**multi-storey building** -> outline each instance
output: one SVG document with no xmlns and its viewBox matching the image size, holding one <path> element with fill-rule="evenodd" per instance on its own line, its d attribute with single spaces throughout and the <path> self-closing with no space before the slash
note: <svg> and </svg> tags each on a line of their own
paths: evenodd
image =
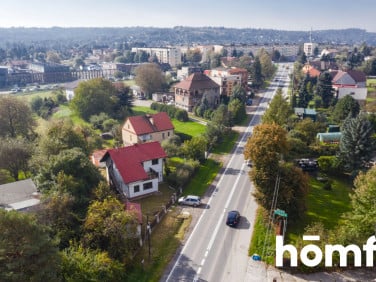
<svg viewBox="0 0 376 282">
<path fill-rule="evenodd" d="M 141 51 L 147 52 L 146 53 L 150 56 L 156 56 L 160 64 L 161 63 L 166 63 L 170 65 L 171 67 L 175 67 L 181 64 L 181 52 L 179 48 L 169 47 L 165 47 L 155 48 L 151 47 L 149 48 L 132 48 L 132 52 L 137 53 Z"/>
</svg>

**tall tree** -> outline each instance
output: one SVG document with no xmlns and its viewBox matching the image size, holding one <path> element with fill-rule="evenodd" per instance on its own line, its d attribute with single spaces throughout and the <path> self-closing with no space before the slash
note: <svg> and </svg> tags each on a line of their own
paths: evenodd
<svg viewBox="0 0 376 282">
<path fill-rule="evenodd" d="M 70 103 L 73 110 L 81 117 L 85 120 L 88 121 L 91 115 L 99 114 L 101 111 L 112 115 L 113 103 L 112 96 L 115 96 L 116 90 L 111 81 L 101 78 L 98 78 L 87 81 L 81 82 L 76 89 L 75 94 L 73 98 Z"/>
<path fill-rule="evenodd" d="M 324 71 L 326 72 L 321 73 L 318 80 L 316 91 L 317 95 L 321 98 L 323 105 L 324 108 L 328 108 L 331 104 L 334 98 L 334 91 L 332 85 L 332 79 L 330 74 L 328 71 Z"/>
<path fill-rule="evenodd" d="M 264 78 L 271 78 L 275 71 L 275 68 L 272 62 L 271 57 L 268 52 L 264 49 L 263 48 L 259 51 L 258 56 L 260 58 L 260 62 L 262 71 L 262 74 Z"/>
<path fill-rule="evenodd" d="M 31 215 L 14 211 L 6 211 L 0 208 L 0 281 L 59 281 L 59 270 L 60 260 L 57 248 L 49 236 L 45 226 L 39 224 Z"/>
<path fill-rule="evenodd" d="M 262 117 L 262 122 L 270 124 L 274 123 L 284 127 L 288 124 L 289 117 L 293 114 L 293 111 L 287 100 L 283 97 L 282 89 L 278 88 L 276 93 L 269 105 L 268 109 L 267 109 Z"/>
<path fill-rule="evenodd" d="M 260 88 L 263 84 L 265 79 L 262 72 L 262 68 L 259 57 L 257 55 L 256 57 L 253 64 L 252 64 L 251 68 L 252 86 L 256 88 Z"/>
<path fill-rule="evenodd" d="M 360 110 L 360 106 L 358 102 L 351 96 L 347 95 L 341 99 L 339 99 L 335 106 L 334 110 L 332 114 L 332 117 L 335 122 L 339 123 L 346 119 L 348 117 L 354 118 L 359 114 Z"/>
<path fill-rule="evenodd" d="M 298 107 L 307 108 L 310 101 L 311 101 L 313 97 L 312 93 L 310 93 L 310 82 L 311 80 L 309 74 L 307 74 L 305 78 L 302 80 L 299 88 L 297 105 Z"/>
<path fill-rule="evenodd" d="M 165 83 L 165 77 L 162 72 L 162 71 L 158 65 L 153 63 L 149 63 L 147 64 L 143 64 L 139 66 L 135 69 L 135 75 L 136 73 L 135 80 L 136 84 L 141 87 L 141 88 L 144 92 L 148 98 L 151 98 L 152 93 L 157 91 L 161 91 L 162 87 Z"/>
<path fill-rule="evenodd" d="M 27 104 L 22 100 L 15 97 L 1 95 L 4 97 L 0 97 L 0 136 L 14 138 L 18 136 L 29 137 L 33 132 L 33 127 L 35 126 L 35 122 L 32 116 L 31 110 Z"/>
<path fill-rule="evenodd" d="M 339 153 L 338 157 L 341 162 L 346 170 L 351 172 L 355 171 L 364 167 L 367 162 L 371 159 L 372 153 L 375 147 L 375 141 L 373 137 L 374 129 L 370 122 L 364 114 L 360 114 L 355 118 L 348 118 L 344 121 L 342 131 L 342 135 L 339 146 Z"/>
<path fill-rule="evenodd" d="M 350 195 L 351 199 L 351 210 L 347 213 L 343 215 L 343 220 L 341 226 L 340 238 L 345 245 L 357 243 L 360 247 L 371 235 L 374 235 L 375 229 L 375 225 L 376 211 L 375 207 L 376 197 L 376 168 L 374 167 L 365 173 L 361 171 L 354 181 L 354 193 Z"/>
</svg>

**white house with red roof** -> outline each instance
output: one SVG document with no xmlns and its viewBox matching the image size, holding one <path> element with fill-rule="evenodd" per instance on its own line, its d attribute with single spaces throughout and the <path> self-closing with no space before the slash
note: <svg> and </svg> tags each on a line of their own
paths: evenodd
<svg viewBox="0 0 376 282">
<path fill-rule="evenodd" d="M 174 134 L 174 127 L 169 117 L 166 112 L 158 112 L 160 113 L 137 116 L 134 116 L 127 118 L 122 128 L 122 138 L 124 146 L 127 146 L 139 143 L 154 141 L 160 142 L 170 137 Z"/>
<path fill-rule="evenodd" d="M 108 150 L 102 158 L 101 161 L 106 163 L 106 169 L 107 179 L 110 185 L 114 187 L 128 199 L 131 199 L 153 193 L 158 191 L 158 184 L 163 181 L 163 170 L 164 160 L 167 156 L 167 155 L 158 141 L 150 142 Z"/>
</svg>

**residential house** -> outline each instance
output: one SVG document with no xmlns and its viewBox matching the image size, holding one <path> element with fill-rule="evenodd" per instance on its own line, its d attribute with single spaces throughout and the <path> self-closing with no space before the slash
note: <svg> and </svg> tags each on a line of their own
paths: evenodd
<svg viewBox="0 0 376 282">
<path fill-rule="evenodd" d="M 119 148 L 108 150 L 100 161 L 106 163 L 106 167 L 107 181 L 129 200 L 157 192 L 159 183 L 163 181 L 163 174 L 164 160 L 167 156 L 159 142 L 155 141 Z"/>
<path fill-rule="evenodd" d="M 232 95 L 233 89 L 236 85 L 240 85 L 246 92 L 248 88 L 248 72 L 246 69 L 238 68 L 228 68 L 230 69 L 216 68 L 218 69 L 206 70 L 205 69 L 204 74 L 208 76 L 220 86 L 220 95 L 230 96 Z"/>
<path fill-rule="evenodd" d="M 127 118 L 122 128 L 122 138 L 124 146 L 128 146 L 130 145 L 152 141 L 156 141 L 160 142 L 170 137 L 174 134 L 174 127 L 167 113 L 163 112 L 158 113 L 139 116 L 134 116 Z"/>
<path fill-rule="evenodd" d="M 333 88 L 344 87 L 355 87 L 362 88 L 366 87 L 366 76 L 363 72 L 355 70 L 351 70 L 345 71 L 337 70 L 339 71 L 333 71 L 331 72 L 332 78 L 332 82 Z"/>
<path fill-rule="evenodd" d="M 34 183 L 31 179 L 22 180 L 6 184 L 0 185 L 0 208 L 8 210 L 31 211 L 36 209 L 40 202 L 40 195 Z"/>
<path fill-rule="evenodd" d="M 189 112 L 192 112 L 193 108 L 201 103 L 201 101 L 205 98 L 210 106 L 214 108 L 218 106 L 220 100 L 220 96 L 219 85 L 207 76 L 204 74 L 196 72 L 192 74 L 188 77 L 180 82 L 174 85 L 173 87 L 175 94 L 175 106 L 183 109 Z"/>
<path fill-rule="evenodd" d="M 304 65 L 302 69 L 303 73 L 307 75 L 307 74 L 312 78 L 317 78 L 319 77 L 321 73 L 318 69 L 307 63 L 307 64 Z"/>
</svg>

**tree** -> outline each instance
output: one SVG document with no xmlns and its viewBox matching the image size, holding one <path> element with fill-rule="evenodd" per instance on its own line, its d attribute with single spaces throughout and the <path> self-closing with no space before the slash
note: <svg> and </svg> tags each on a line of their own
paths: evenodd
<svg viewBox="0 0 376 282">
<path fill-rule="evenodd" d="M 136 84 L 141 87 L 141 88 L 144 92 L 148 98 L 151 98 L 151 94 L 154 92 L 163 90 L 162 89 L 162 87 L 165 83 L 165 78 L 159 66 L 153 63 L 149 63 L 147 64 L 143 64 L 139 66 L 135 69 L 135 75 L 136 73 L 135 80 Z"/>
<path fill-rule="evenodd" d="M 339 100 L 338 101 L 335 106 L 334 110 L 332 114 L 332 117 L 335 122 L 339 123 L 346 119 L 348 117 L 354 118 L 359 114 L 360 110 L 360 106 L 358 102 L 352 97 L 350 95 L 346 95 L 346 96 Z"/>
<path fill-rule="evenodd" d="M 14 138 L 18 136 L 29 137 L 33 133 L 33 129 L 35 125 L 35 122 L 32 116 L 32 112 L 26 103 L 22 100 L 15 97 L 1 95 L 4 97 L 0 97 L 0 136 Z"/>
<path fill-rule="evenodd" d="M 375 147 L 375 141 L 373 137 L 374 129 L 370 122 L 364 114 L 360 114 L 355 118 L 348 118 L 344 121 L 342 131 L 342 135 L 339 146 L 339 152 L 338 156 L 340 161 L 343 165 L 346 170 L 351 172 L 355 171 L 364 167 L 367 162 L 371 159 L 372 153 Z"/>
<path fill-rule="evenodd" d="M 109 257 L 108 253 L 90 249 L 86 249 L 81 246 L 72 246 L 62 251 L 62 274 L 64 281 L 70 282 L 83 281 L 105 281 L 109 282 L 126 281 L 124 265 L 118 261 Z"/>
<path fill-rule="evenodd" d="M 59 268 L 60 260 L 58 250 L 48 234 L 46 227 L 38 223 L 31 215 L 14 211 L 6 211 L 0 208 L 0 281 L 59 281 Z"/>
<path fill-rule="evenodd" d="M 51 156 L 59 154 L 63 150 L 78 147 L 86 153 L 88 153 L 88 144 L 85 139 L 85 137 L 78 127 L 75 127 L 71 121 L 67 120 L 58 120 L 51 122 L 46 130 L 42 135 L 39 144 L 40 153 L 47 158 Z"/>
<path fill-rule="evenodd" d="M 299 136 L 302 141 L 307 145 L 309 145 L 315 142 L 316 140 L 317 133 L 322 132 L 324 132 L 326 128 L 326 125 L 317 121 L 316 122 L 309 118 L 304 118 L 306 119 L 301 120 L 296 123 L 294 127 L 294 131 L 299 133 Z"/>
<path fill-rule="evenodd" d="M 232 124 L 239 124 L 245 119 L 247 115 L 246 112 L 246 108 L 244 103 L 238 99 L 235 99 L 231 100 L 228 106 L 228 110 L 232 119 L 231 125 Z"/>
<path fill-rule="evenodd" d="M 244 149 L 244 158 L 247 159 L 252 160 L 253 168 L 250 172 L 250 176 L 256 186 L 256 190 L 254 194 L 259 204 L 269 210 L 271 206 L 277 179 L 279 172 L 279 163 L 283 156 L 288 150 L 287 133 L 283 128 L 276 124 L 260 124 L 256 126 L 255 125 L 252 136 L 248 139 Z"/>
<path fill-rule="evenodd" d="M 278 88 L 275 95 L 269 105 L 268 109 L 267 109 L 262 117 L 262 122 L 270 124 L 274 123 L 279 125 L 283 127 L 287 125 L 290 117 L 293 113 L 293 111 L 287 100 L 283 97 L 282 89 Z"/>
<path fill-rule="evenodd" d="M 326 72 L 321 73 L 318 80 L 316 91 L 317 95 L 321 98 L 323 105 L 324 108 L 328 108 L 331 104 L 331 103 L 334 98 L 334 91 L 332 87 L 332 79 L 330 74 L 328 71 L 324 71 Z"/>
<path fill-rule="evenodd" d="M 52 51 L 48 51 L 47 54 L 46 61 L 52 63 L 60 64 L 60 57 L 58 53 Z"/>
<path fill-rule="evenodd" d="M 312 100 L 313 96 L 311 92 L 310 91 L 310 83 L 311 79 L 308 73 L 303 80 L 302 79 L 301 84 L 299 88 L 298 97 L 297 106 L 303 108 L 307 108 L 310 101 Z"/>
<path fill-rule="evenodd" d="M 0 158 L 1 160 L 0 165 L 0 169 L 3 168 L 10 172 L 11 176 L 17 181 L 19 180 L 19 173 L 22 172 L 27 173 L 29 167 L 28 162 L 32 155 L 32 145 L 24 139 L 14 139 L 8 138 L 10 139 L 0 140 Z"/>
<path fill-rule="evenodd" d="M 73 98 L 70 103 L 73 110 L 81 117 L 85 120 L 88 121 L 91 115 L 98 114 L 102 112 L 107 113 L 111 115 L 113 107 L 113 103 L 112 96 L 115 96 L 116 90 L 113 84 L 108 80 L 101 78 L 98 78 L 87 81 L 84 81 L 80 83 L 76 89 L 75 94 Z"/>
<path fill-rule="evenodd" d="M 251 68 L 252 86 L 255 86 L 253 87 L 258 88 L 262 86 L 264 82 L 264 77 L 262 71 L 262 69 L 259 57 L 256 56 L 256 57 L 253 64 L 252 64 Z"/>
<path fill-rule="evenodd" d="M 195 64 L 195 63 L 199 63 L 202 59 L 202 55 L 200 49 L 196 48 L 194 49 L 189 49 L 186 54 L 186 60 Z"/>
<path fill-rule="evenodd" d="M 245 103 L 246 102 L 246 98 L 247 94 L 243 87 L 239 84 L 233 87 L 231 95 L 231 100 L 236 99 L 238 99 L 241 103 Z"/>
<path fill-rule="evenodd" d="M 275 68 L 273 64 L 270 56 L 267 51 L 263 48 L 259 51 L 258 56 L 260 60 L 261 68 L 263 77 L 266 78 L 271 78 L 275 71 Z"/>
<path fill-rule="evenodd" d="M 206 139 L 202 136 L 196 136 L 191 139 L 184 142 L 181 147 L 181 151 L 184 156 L 189 159 L 197 160 L 201 162 L 205 160 L 205 153 L 207 149 L 207 143 Z"/>
<path fill-rule="evenodd" d="M 130 261 L 138 241 L 137 230 L 136 229 L 137 223 L 135 215 L 125 210 L 125 205 L 113 197 L 109 197 L 101 201 L 93 201 L 89 207 L 86 219 L 84 225 L 85 234 L 83 240 L 84 246 L 104 251 L 107 251 L 111 258 L 121 260 L 126 263 Z"/>
<path fill-rule="evenodd" d="M 342 228 L 343 232 L 339 233 L 343 236 L 342 240 L 347 243 L 362 245 L 371 235 L 374 235 L 375 229 L 375 225 L 376 211 L 375 207 L 376 195 L 376 168 L 374 167 L 366 172 L 360 172 L 354 182 L 355 189 L 353 194 L 350 195 L 351 201 L 351 210 L 347 213 L 343 215 Z"/>
</svg>

